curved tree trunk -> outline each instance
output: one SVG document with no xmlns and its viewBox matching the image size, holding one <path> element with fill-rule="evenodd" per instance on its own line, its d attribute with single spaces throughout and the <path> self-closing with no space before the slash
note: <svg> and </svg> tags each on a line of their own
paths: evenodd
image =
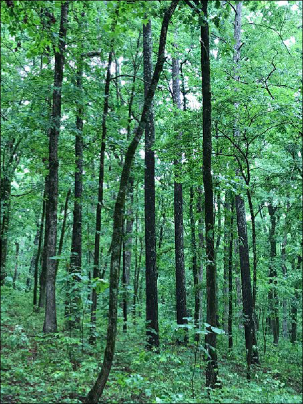
<svg viewBox="0 0 303 404">
<path fill-rule="evenodd" d="M 124 164 L 121 176 L 119 189 L 114 210 L 113 231 L 111 247 L 110 284 L 109 291 L 109 317 L 107 333 L 107 340 L 102 367 L 97 379 L 93 387 L 86 397 L 86 403 L 96 404 L 101 396 L 107 381 L 113 361 L 115 348 L 117 328 L 117 314 L 118 292 L 120 265 L 121 245 L 123 233 L 123 216 L 125 201 L 125 197 L 133 159 L 140 140 L 144 132 L 149 112 L 165 60 L 165 49 L 168 25 L 174 11 L 178 4 L 178 0 L 173 0 L 165 13 L 162 24 L 157 61 L 149 89 L 145 100 L 139 125 L 136 130 L 133 138 L 126 152 Z"/>
</svg>

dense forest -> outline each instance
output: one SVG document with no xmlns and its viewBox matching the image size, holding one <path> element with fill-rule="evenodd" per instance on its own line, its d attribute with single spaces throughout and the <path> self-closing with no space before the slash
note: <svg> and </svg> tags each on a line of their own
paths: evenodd
<svg viewBox="0 0 303 404">
<path fill-rule="evenodd" d="M 204 0 L 140 1 L 27 1 L 1 0 L 1 302 L 1 403 L 302 403 L 302 58 L 302 1 L 208 1 Z"/>
</svg>

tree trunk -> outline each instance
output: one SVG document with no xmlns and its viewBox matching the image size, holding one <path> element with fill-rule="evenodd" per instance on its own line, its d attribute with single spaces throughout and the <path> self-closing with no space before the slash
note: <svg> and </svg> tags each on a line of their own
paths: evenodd
<svg viewBox="0 0 303 404">
<path fill-rule="evenodd" d="M 255 217 L 250 190 L 248 188 L 247 193 L 249 208 L 251 217 L 252 229 L 252 238 L 253 258 L 253 312 L 255 313 L 256 298 L 257 292 L 257 260 L 256 239 Z"/>
<path fill-rule="evenodd" d="M 98 191 L 98 201 L 96 209 L 96 223 L 95 236 L 94 255 L 93 278 L 93 283 L 99 278 L 100 274 L 100 245 L 101 223 L 101 212 L 103 201 L 104 166 L 105 155 L 105 151 L 106 143 L 105 143 L 107 132 L 107 124 L 106 122 L 108 113 L 109 105 L 109 98 L 111 73 L 111 69 L 113 54 L 113 49 L 111 49 L 108 58 L 107 70 L 105 83 L 104 96 L 103 114 L 102 125 L 102 134 L 100 156 L 99 176 Z M 95 333 L 96 321 L 97 299 L 97 295 L 95 287 L 93 287 L 92 292 L 91 321 L 91 334 L 89 340 L 90 344 L 94 344 L 96 339 Z"/>
<path fill-rule="evenodd" d="M 228 291 L 229 285 L 229 242 L 232 230 L 230 227 L 231 215 L 230 202 L 231 196 L 230 192 L 226 191 L 225 196 L 224 208 L 225 212 L 224 223 L 224 254 L 223 252 L 224 257 L 223 261 L 224 263 L 223 286 L 223 311 L 222 320 L 223 328 L 226 334 L 228 333 L 229 304 L 229 295 Z"/>
<path fill-rule="evenodd" d="M 37 253 L 35 257 L 34 275 L 34 279 L 33 300 L 33 306 L 36 307 L 38 302 L 38 272 L 39 262 L 41 251 L 42 242 L 43 236 L 43 230 L 45 218 L 45 209 L 46 205 L 45 196 L 45 191 L 43 195 L 43 200 L 42 213 L 39 231 L 39 236 L 38 249 Z"/>
<path fill-rule="evenodd" d="M 195 303 L 194 306 L 194 321 L 195 327 L 199 329 L 199 325 L 200 303 L 200 286 L 198 269 L 197 256 L 196 234 L 195 231 L 195 222 L 193 206 L 194 202 L 194 188 L 192 185 L 190 188 L 190 210 L 189 214 L 190 218 L 191 240 L 192 263 L 192 267 L 194 283 L 194 299 Z M 199 341 L 200 337 L 200 333 L 195 333 L 195 341 Z"/>
<path fill-rule="evenodd" d="M 249 258 L 249 252 L 247 234 L 247 228 L 245 206 L 244 200 L 240 195 L 236 195 L 235 202 L 237 217 L 240 261 L 241 274 L 242 294 L 244 318 L 244 323 L 247 359 L 247 378 L 250 379 L 250 369 L 252 363 L 259 363 L 256 338 L 255 327 L 253 316 L 253 299 L 252 295 Z M 240 0 L 236 5 L 235 21 L 234 26 L 234 37 L 235 41 L 234 50 L 234 57 L 236 80 L 239 80 L 239 67 L 240 59 L 241 37 L 242 2 Z M 235 119 L 234 134 L 236 138 L 240 136 L 236 117 Z M 235 104 L 235 108 L 238 109 L 238 104 Z"/>
<path fill-rule="evenodd" d="M 253 309 L 251 285 L 248 242 L 247 235 L 247 230 L 245 209 L 244 200 L 240 195 L 235 195 L 235 201 L 237 216 L 238 235 L 239 243 L 240 266 L 241 270 L 242 296 L 243 303 L 244 323 L 248 370 L 247 377 L 250 378 L 250 367 L 252 363 L 258 363 L 258 357 L 256 348 L 253 353 L 253 345 L 256 345 L 255 340 L 256 340 L 254 323 L 253 318 Z"/>
<path fill-rule="evenodd" d="M 9 177 L 5 176 L 1 182 L 1 201 L 3 214 L 1 226 L 1 285 L 3 285 L 7 274 L 6 271 L 6 265 L 8 246 L 8 239 L 7 237 L 8 233 L 10 213 L 11 195 L 11 181 Z"/>
<path fill-rule="evenodd" d="M 198 189 L 197 214 L 198 212 L 198 240 L 199 252 L 198 256 L 200 264 L 198 269 L 199 287 L 199 299 L 200 303 L 199 314 L 199 328 L 203 327 L 202 326 L 203 320 L 203 290 L 202 285 L 203 279 L 204 259 L 204 255 L 203 251 L 205 250 L 204 242 L 203 225 L 203 214 L 202 191 L 202 187 L 199 186 Z"/>
<path fill-rule="evenodd" d="M 32 280 L 32 275 L 34 274 L 36 257 L 37 253 L 36 246 L 38 245 L 40 237 L 40 227 L 39 218 L 37 221 L 37 229 L 36 234 L 34 239 L 33 248 L 34 253 L 33 254 L 30 265 L 27 279 L 26 284 L 26 292 L 28 292 L 31 290 Z"/>
<path fill-rule="evenodd" d="M 15 284 L 17 279 L 18 273 L 18 263 L 19 251 L 19 247 L 20 247 L 18 242 L 15 242 L 16 249 L 15 258 L 15 266 L 13 280 L 13 289 L 15 289 Z"/>
<path fill-rule="evenodd" d="M 229 298 L 228 311 L 228 332 L 229 344 L 229 348 L 232 349 L 233 345 L 233 334 L 232 330 L 233 314 L 233 297 L 232 292 L 233 270 L 233 238 L 234 224 L 233 226 L 234 220 L 234 200 L 232 200 L 231 208 L 230 229 L 229 249 L 228 268 L 228 294 Z"/>
<path fill-rule="evenodd" d="M 203 179 L 205 198 L 205 215 L 206 237 L 206 254 L 207 258 L 206 273 L 207 305 L 207 315 L 206 322 L 210 325 L 207 329 L 208 333 L 205 338 L 206 347 L 208 354 L 208 358 L 206 372 L 206 386 L 212 388 L 218 387 L 218 369 L 216 347 L 216 333 L 212 332 L 211 326 L 217 327 L 217 303 L 216 270 L 214 240 L 214 212 L 213 189 L 211 166 L 212 145 L 211 124 L 211 95 L 210 72 L 210 63 L 209 30 L 209 26 L 207 21 L 208 15 L 207 11 L 208 1 L 201 0 L 203 14 L 203 25 L 201 25 L 201 61 L 202 83 L 203 113 Z"/>
<path fill-rule="evenodd" d="M 55 292 L 56 270 L 56 261 L 50 258 L 56 255 L 57 229 L 58 175 L 58 168 L 59 164 L 58 157 L 58 142 L 60 130 L 61 112 L 61 92 L 63 79 L 65 42 L 67 27 L 68 2 L 61 3 L 61 16 L 59 36 L 58 52 L 55 52 L 55 69 L 52 114 L 52 119 L 49 140 L 49 168 L 48 191 L 48 203 L 47 216 L 48 236 L 46 240 L 47 251 L 46 258 L 47 271 L 46 272 L 46 293 L 45 316 L 43 329 L 44 333 L 57 332 L 56 302 Z"/>
<path fill-rule="evenodd" d="M 156 262 L 156 241 L 155 218 L 155 158 L 153 148 L 155 136 L 153 108 L 151 105 L 147 118 L 145 130 L 145 243 L 146 265 L 146 324 L 147 348 L 159 347 L 158 303 L 157 277 L 158 278 Z M 151 20 L 147 24 L 143 26 L 143 49 L 144 71 L 144 90 L 145 98 L 147 97 L 152 75 L 152 43 Z"/>
<path fill-rule="evenodd" d="M 46 241 L 48 237 L 48 231 L 49 227 L 47 222 L 49 217 L 48 212 L 48 174 L 45 178 L 44 198 L 45 206 L 44 232 L 42 259 L 41 272 L 39 278 L 39 303 L 38 307 L 41 308 L 45 307 L 46 283 L 47 260 L 47 246 Z"/>
<path fill-rule="evenodd" d="M 165 48 L 167 35 L 168 25 L 174 11 L 178 4 L 178 0 L 173 0 L 165 13 L 163 20 L 161 29 L 157 62 L 148 92 L 146 96 L 140 121 L 134 136 L 126 152 L 125 159 L 120 181 L 119 189 L 114 210 L 113 231 L 111 247 L 110 283 L 109 292 L 109 310 L 107 336 L 107 340 L 102 367 L 98 377 L 93 387 L 86 397 L 86 402 L 94 404 L 98 403 L 98 401 L 102 394 L 108 378 L 114 357 L 117 327 L 117 309 L 121 248 L 121 244 L 123 232 L 123 216 L 128 179 L 129 179 L 132 163 L 136 150 L 145 128 L 152 102 L 165 61 Z"/>
<path fill-rule="evenodd" d="M 82 269 L 82 202 L 83 180 L 83 86 L 82 82 L 83 76 L 83 62 L 82 57 L 79 56 L 77 74 L 77 87 L 79 94 L 79 99 L 77 107 L 75 146 L 75 162 L 76 168 L 75 172 L 74 195 L 73 225 L 72 236 L 70 271 L 72 277 L 71 281 L 74 287 L 70 310 L 73 320 L 69 325 L 79 327 L 80 319 L 80 309 L 81 299 L 79 287 L 80 281 L 79 273 L 80 276 Z"/>
<path fill-rule="evenodd" d="M 67 217 L 68 205 L 71 193 L 71 189 L 69 189 L 67 193 L 64 208 L 63 219 L 60 237 L 58 249 L 58 256 L 61 256 L 63 247 L 65 231 L 66 231 L 66 225 Z M 58 267 L 59 269 L 60 260 L 56 260 L 56 275 L 57 277 Z"/>
<path fill-rule="evenodd" d="M 269 308 L 269 323 L 270 323 L 273 335 L 273 343 L 277 346 L 279 339 L 279 319 L 278 308 L 277 283 L 276 256 L 276 234 L 275 236 L 276 228 L 276 218 L 275 213 L 277 209 L 273 207 L 271 203 L 268 206 L 268 210 L 270 217 L 271 226 L 269 235 L 270 247 L 270 254 L 269 277 L 269 290 L 268 294 Z"/>
<path fill-rule="evenodd" d="M 187 324 L 187 320 L 186 289 L 185 266 L 184 260 L 183 221 L 183 194 L 182 183 L 177 179 L 180 174 L 182 161 L 182 154 L 178 151 L 174 163 L 175 176 L 174 185 L 174 212 L 175 234 L 175 254 L 176 276 L 176 304 L 177 324 L 181 325 L 183 324 Z M 172 74 L 173 96 L 173 103 L 177 109 L 181 109 L 180 75 L 179 66 L 179 62 L 176 58 L 172 58 Z M 181 132 L 176 135 L 178 140 L 181 140 Z M 184 338 L 185 343 L 188 339 L 187 332 Z"/>
<path fill-rule="evenodd" d="M 299 291 L 302 287 L 302 283 L 299 278 L 294 284 L 294 296 L 291 302 L 291 334 L 290 339 L 291 343 L 295 343 L 297 340 L 297 317 L 298 307 L 300 299 L 300 295 Z M 302 269 L 301 267 L 302 261 L 302 257 L 300 254 L 298 257 L 297 269 L 298 273 L 302 273 Z"/>
</svg>

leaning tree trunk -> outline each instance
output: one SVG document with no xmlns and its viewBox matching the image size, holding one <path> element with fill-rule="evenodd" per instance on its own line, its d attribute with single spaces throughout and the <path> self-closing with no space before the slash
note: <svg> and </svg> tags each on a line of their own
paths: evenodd
<svg viewBox="0 0 303 404">
<path fill-rule="evenodd" d="M 207 21 L 208 15 L 207 9 L 209 1 L 201 0 L 203 15 L 203 23 L 201 26 L 201 61 L 202 83 L 203 113 L 203 181 L 205 197 L 205 215 L 206 237 L 206 249 L 207 263 L 206 268 L 207 312 L 207 316 L 206 320 L 209 325 L 208 329 L 208 333 L 205 338 L 206 347 L 208 354 L 208 358 L 206 372 L 206 386 L 212 388 L 218 387 L 218 368 L 216 346 L 216 333 L 212 331 L 211 326 L 217 327 L 217 298 L 216 275 L 215 250 L 214 245 L 214 212 L 213 189 L 211 166 L 212 145 L 211 122 L 211 94 L 210 71 L 210 63 L 209 30 L 209 26 Z"/>
<path fill-rule="evenodd" d="M 152 102 L 163 67 L 165 60 L 165 48 L 167 35 L 168 25 L 174 11 L 178 4 L 178 0 L 173 0 L 165 13 L 163 20 L 161 29 L 157 62 L 148 92 L 146 96 L 140 121 L 133 138 L 126 152 L 125 159 L 120 181 L 119 189 L 114 209 L 113 226 L 113 231 L 111 247 L 110 284 L 109 291 L 109 310 L 107 336 L 107 340 L 102 367 L 97 379 L 93 387 L 86 397 L 86 403 L 91 403 L 96 404 L 102 394 L 108 378 L 112 364 L 114 356 L 117 328 L 117 314 L 118 292 L 120 266 L 121 244 L 123 233 L 123 216 L 125 201 L 125 196 L 127 189 L 127 185 L 131 170 L 132 163 L 137 147 L 144 132 Z"/>
<path fill-rule="evenodd" d="M 176 177 L 179 177 L 181 168 L 182 154 L 178 151 L 174 163 L 175 176 L 174 185 L 174 212 L 175 234 L 175 254 L 176 276 L 176 304 L 177 324 L 182 325 L 187 323 L 186 287 L 184 255 L 183 226 L 183 190 L 181 181 Z M 172 58 L 172 74 L 173 100 L 174 104 L 177 109 L 181 109 L 180 75 L 179 66 L 179 62 L 176 58 Z M 181 133 L 176 136 L 179 142 L 181 139 Z M 183 341 L 186 342 L 188 338 L 187 333 Z"/>
<path fill-rule="evenodd" d="M 57 331 L 56 300 L 55 292 L 56 270 L 56 261 L 50 258 L 56 255 L 57 229 L 57 213 L 58 191 L 58 168 L 59 164 L 58 157 L 58 142 L 60 130 L 61 112 L 61 91 L 63 79 L 65 42 L 67 27 L 68 2 L 61 3 L 61 15 L 58 50 L 55 54 L 55 69 L 52 114 L 52 119 L 49 140 L 49 169 L 48 192 L 48 218 L 47 223 L 48 227 L 48 236 L 46 240 L 47 250 L 46 263 L 47 267 L 46 276 L 46 293 L 45 316 L 43 331 L 46 333 Z"/>
<path fill-rule="evenodd" d="M 155 217 L 155 159 L 154 152 L 152 148 L 155 140 L 154 115 L 152 105 L 147 116 L 145 131 L 145 243 L 146 265 L 146 324 L 147 348 L 159 347 L 158 303 L 157 276 L 156 255 L 156 240 Z M 147 97 L 152 75 L 152 43 L 151 20 L 147 24 L 143 26 L 143 47 L 144 69 L 144 89 L 145 97 Z"/>
</svg>

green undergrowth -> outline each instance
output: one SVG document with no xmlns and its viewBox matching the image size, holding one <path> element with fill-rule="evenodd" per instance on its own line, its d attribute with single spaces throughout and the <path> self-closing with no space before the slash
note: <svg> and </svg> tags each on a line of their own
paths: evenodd
<svg viewBox="0 0 303 404">
<path fill-rule="evenodd" d="M 245 362 L 239 340 L 235 349 L 231 354 L 227 351 L 224 336 L 218 336 L 219 375 L 223 387 L 209 392 L 205 387 L 205 367 L 204 352 L 191 342 L 186 346 L 176 344 L 173 336 L 167 332 L 162 338 L 161 350 L 159 354 L 145 350 L 143 319 L 136 324 L 130 324 L 126 335 L 119 326 L 115 359 L 106 388 L 102 397 L 102 403 L 302 403 L 302 388 L 301 380 L 302 372 L 300 344 L 291 344 L 282 340 L 277 348 L 268 344 L 266 356 L 261 355 L 261 366 L 253 369 L 251 382 L 247 382 Z M 62 324 L 59 322 L 59 333 L 52 335 L 45 335 L 41 332 L 43 321 L 43 312 L 32 312 L 31 294 L 25 294 L 4 286 L 2 291 L 1 398 L 1 403 L 80 403 L 92 386 L 100 369 L 105 341 L 105 328 L 98 338 L 99 342 L 95 347 L 89 346 L 86 334 L 82 342 L 80 337 L 70 336 L 62 331 Z M 58 318 L 62 314 L 59 309 Z"/>
</svg>

